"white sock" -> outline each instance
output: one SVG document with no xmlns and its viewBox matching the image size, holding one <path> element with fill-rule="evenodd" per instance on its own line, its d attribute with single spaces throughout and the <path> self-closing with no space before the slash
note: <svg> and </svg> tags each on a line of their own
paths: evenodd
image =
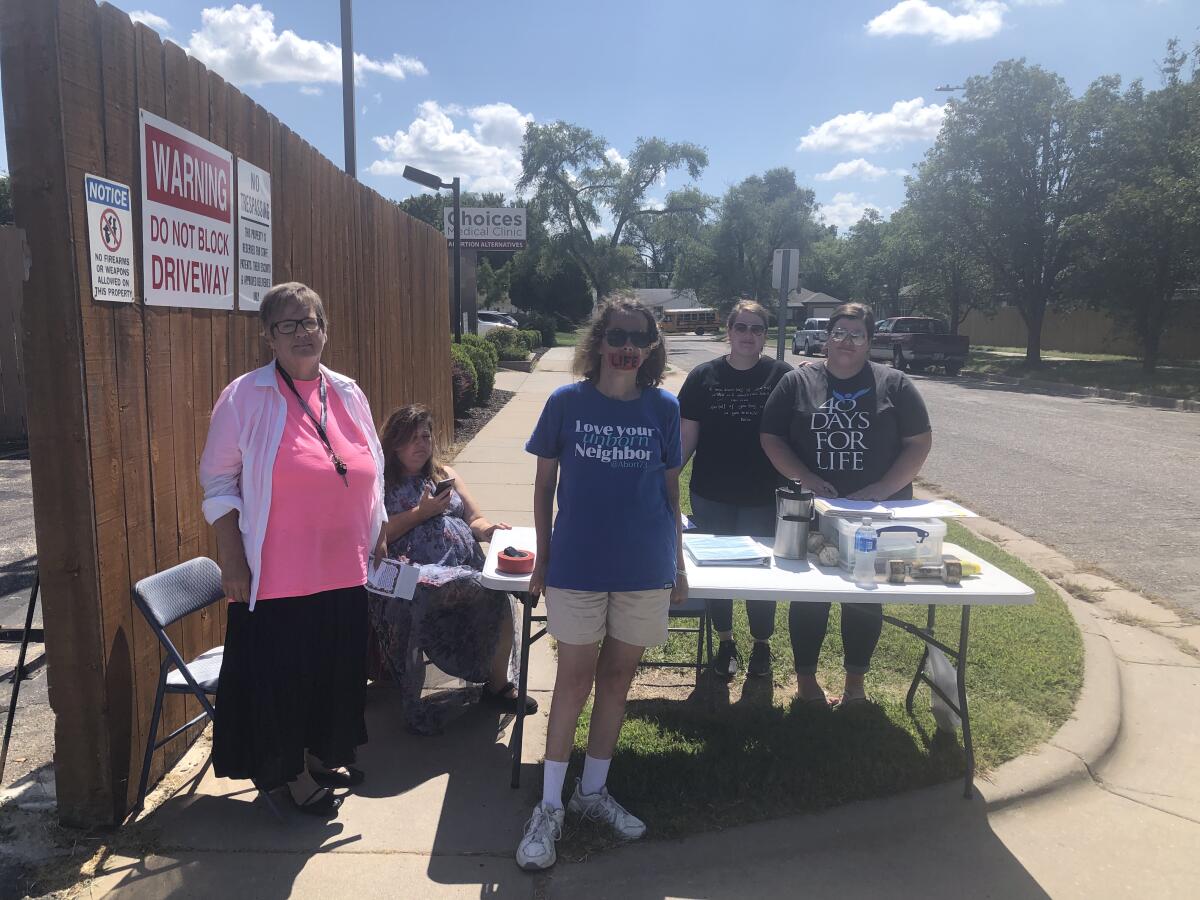
<svg viewBox="0 0 1200 900">
<path fill-rule="evenodd" d="M 585 754 L 585 761 L 580 789 L 583 794 L 592 795 L 600 792 L 605 785 L 611 759 L 597 759 Z"/>
<path fill-rule="evenodd" d="M 562 794 L 569 762 L 562 762 L 545 759 L 544 764 L 544 781 L 542 802 L 556 809 L 563 809 Z"/>
</svg>

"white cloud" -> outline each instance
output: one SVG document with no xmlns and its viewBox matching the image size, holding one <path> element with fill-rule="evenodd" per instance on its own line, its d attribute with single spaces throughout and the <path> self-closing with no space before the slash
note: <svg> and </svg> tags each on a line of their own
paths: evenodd
<svg viewBox="0 0 1200 900">
<path fill-rule="evenodd" d="M 844 152 L 865 152 L 892 147 L 910 141 L 929 141 L 936 137 L 945 113 L 945 106 L 933 103 L 926 105 L 921 96 L 907 101 L 897 101 L 889 111 L 880 113 L 858 111 L 837 116 L 809 129 L 809 133 L 802 138 L 796 149 Z"/>
<path fill-rule="evenodd" d="M 936 42 L 945 44 L 990 38 L 1001 30 L 1008 7 L 1006 3 L 995 0 L 961 0 L 953 5 L 962 11 L 957 14 L 923 0 L 904 0 L 869 21 L 865 27 L 868 34 L 887 37 L 905 35 L 932 36 Z"/>
<path fill-rule="evenodd" d="M 382 94 L 379 92 L 375 92 L 372 97 L 376 104 L 382 104 Z"/>
<path fill-rule="evenodd" d="M 157 31 L 169 31 L 171 27 L 167 19 L 155 13 L 145 10 L 136 10 L 128 13 L 130 19 L 137 24 L 139 22 L 144 24 L 148 27 Z"/>
<path fill-rule="evenodd" d="M 853 160 L 840 162 L 833 166 L 829 171 L 815 175 L 815 179 L 819 181 L 831 181 L 849 178 L 858 178 L 870 181 L 878 180 L 894 172 L 893 171 L 873 164 L 861 157 Z"/>
<path fill-rule="evenodd" d="M 300 94 L 311 96 L 321 96 L 323 92 L 322 88 L 315 86 L 304 85 L 299 88 Z"/>
<path fill-rule="evenodd" d="M 1021 6 L 1054 6 L 1061 5 L 1065 0 L 1015 0 L 1016 5 Z"/>
<path fill-rule="evenodd" d="M 828 224 L 835 225 L 841 230 L 847 229 L 857 223 L 868 209 L 876 209 L 886 216 L 893 211 L 889 208 L 873 203 L 866 202 L 858 194 L 851 192 L 843 192 L 835 194 L 830 202 L 822 203 L 817 216 Z"/>
<path fill-rule="evenodd" d="M 288 28 L 277 33 L 272 12 L 256 3 L 249 7 L 239 4 L 228 7 L 205 8 L 201 14 L 201 30 L 192 32 L 187 48 L 190 53 L 234 83 L 256 85 L 275 82 L 320 83 L 341 83 L 341 49 L 332 43 L 302 38 Z M 377 60 L 355 53 L 355 81 L 359 83 L 367 72 L 395 79 L 427 74 L 426 66 L 417 59 L 396 54 L 390 60 Z"/>
<path fill-rule="evenodd" d="M 623 170 L 628 169 L 628 160 L 620 154 L 616 148 L 611 147 L 606 150 L 604 155 L 609 162 L 614 164 Z"/>
<path fill-rule="evenodd" d="M 373 141 L 386 156 L 371 163 L 366 170 L 375 175 L 400 175 L 406 164 L 439 174 L 445 179 L 458 175 L 464 179 L 464 189 L 481 192 L 494 191 L 513 193 L 521 172 L 521 151 L 526 125 L 534 120 L 532 115 L 523 113 L 508 103 L 494 103 L 467 109 L 430 100 L 419 105 L 417 118 L 405 129 L 397 130 L 394 134 L 374 137 Z M 454 116 L 469 118 L 470 128 L 457 128 Z"/>
</svg>

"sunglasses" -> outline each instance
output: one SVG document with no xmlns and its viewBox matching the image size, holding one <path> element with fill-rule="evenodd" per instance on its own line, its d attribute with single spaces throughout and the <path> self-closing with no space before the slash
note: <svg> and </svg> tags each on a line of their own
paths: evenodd
<svg viewBox="0 0 1200 900">
<path fill-rule="evenodd" d="M 861 346 L 867 342 L 869 336 L 864 332 L 851 332 L 843 328 L 838 327 L 834 329 L 828 334 L 828 340 L 839 343 L 848 341 L 854 346 Z"/>
<path fill-rule="evenodd" d="M 604 335 L 607 345 L 612 348 L 623 348 L 627 342 L 636 348 L 643 349 L 647 348 L 655 341 L 656 333 L 648 331 L 631 331 L 621 328 L 614 327 L 607 330 Z"/>
<path fill-rule="evenodd" d="M 760 324 L 751 324 L 743 322 L 735 322 L 732 327 L 733 331 L 737 333 L 744 334 L 748 332 L 756 336 L 761 335 L 765 332 L 765 326 Z"/>
</svg>

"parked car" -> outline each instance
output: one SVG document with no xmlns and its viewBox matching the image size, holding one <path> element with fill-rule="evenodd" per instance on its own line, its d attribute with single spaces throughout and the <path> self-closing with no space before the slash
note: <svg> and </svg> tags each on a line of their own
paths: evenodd
<svg viewBox="0 0 1200 900">
<path fill-rule="evenodd" d="M 792 344 L 792 351 L 795 355 L 803 352 L 806 356 L 811 356 L 818 352 L 824 352 L 829 318 L 809 318 L 804 321 L 803 328 L 794 332 Z"/>
<path fill-rule="evenodd" d="M 482 336 L 496 327 L 517 328 L 518 324 L 513 317 L 493 311 L 485 310 L 478 310 L 477 315 L 477 326 L 476 333 Z M 464 314 L 464 328 L 466 324 L 467 318 Z"/>
<path fill-rule="evenodd" d="M 871 347 L 870 355 L 872 359 L 881 362 L 890 362 L 899 370 L 920 372 L 930 366 L 943 367 L 947 375 L 956 376 L 966 361 L 969 350 L 968 336 L 950 334 L 947 324 L 942 320 L 924 317 L 897 317 L 884 320 L 877 326 Z"/>
</svg>

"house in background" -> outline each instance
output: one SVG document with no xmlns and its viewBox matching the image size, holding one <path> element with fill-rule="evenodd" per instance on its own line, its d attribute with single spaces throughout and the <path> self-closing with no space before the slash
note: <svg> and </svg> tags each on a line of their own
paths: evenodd
<svg viewBox="0 0 1200 900">
<path fill-rule="evenodd" d="M 816 292 L 803 288 L 791 292 L 787 302 L 790 324 L 795 325 L 801 325 L 807 318 L 827 318 L 843 301 L 824 293 Z"/>
</svg>

